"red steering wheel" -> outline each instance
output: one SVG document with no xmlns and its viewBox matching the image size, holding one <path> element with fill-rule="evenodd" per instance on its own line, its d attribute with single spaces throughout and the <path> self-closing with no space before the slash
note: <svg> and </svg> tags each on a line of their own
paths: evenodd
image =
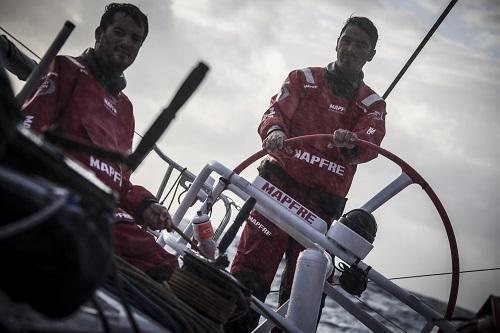
<svg viewBox="0 0 500 333">
<path fill-rule="evenodd" d="M 402 171 L 406 173 L 411 179 L 413 183 L 421 186 L 433 203 L 440 216 L 447 234 L 451 253 L 452 267 L 452 276 L 450 292 L 446 311 L 445 315 L 445 319 L 451 319 L 456 304 L 459 286 L 459 258 L 456 240 L 452 226 L 449 218 L 444 207 L 436 194 L 431 187 L 417 171 L 404 161 L 392 153 L 370 142 L 358 139 L 354 143 L 376 151 L 401 167 Z M 267 154 L 264 150 L 260 150 L 252 155 L 237 166 L 233 171 L 238 174 L 250 165 Z M 332 134 L 315 134 L 291 138 L 284 141 L 285 144 L 290 144 L 302 141 L 323 139 L 328 140 L 332 139 Z"/>
</svg>

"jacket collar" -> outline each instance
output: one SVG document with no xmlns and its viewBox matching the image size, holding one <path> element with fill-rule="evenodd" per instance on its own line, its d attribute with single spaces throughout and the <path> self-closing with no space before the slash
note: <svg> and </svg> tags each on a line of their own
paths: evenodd
<svg viewBox="0 0 500 333">
<path fill-rule="evenodd" d="M 100 83 L 112 94 L 116 96 L 125 88 L 127 83 L 124 75 L 122 72 L 119 76 L 109 77 L 105 75 L 105 71 L 103 71 L 96 60 L 95 54 L 93 48 L 87 48 L 80 57 L 85 61 L 96 80 Z"/>
<path fill-rule="evenodd" d="M 334 94 L 343 97 L 350 99 L 354 98 L 358 90 L 363 83 L 364 74 L 361 72 L 357 75 L 353 77 L 347 75 L 341 71 L 335 63 L 331 63 L 327 65 L 326 70 L 327 80 Z"/>
</svg>

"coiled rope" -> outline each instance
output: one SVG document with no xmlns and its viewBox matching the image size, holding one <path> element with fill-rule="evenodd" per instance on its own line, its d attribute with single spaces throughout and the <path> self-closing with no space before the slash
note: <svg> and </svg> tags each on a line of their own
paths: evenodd
<svg viewBox="0 0 500 333">
<path fill-rule="evenodd" d="M 168 283 L 177 296 L 198 311 L 218 323 L 223 324 L 241 317 L 247 313 L 249 301 L 243 287 L 228 273 L 215 267 L 212 263 L 188 253 L 183 257 L 184 263 L 183 268 L 175 271 Z"/>
<path fill-rule="evenodd" d="M 196 311 L 192 307 L 177 296 L 167 282 L 161 283 L 156 282 L 143 272 L 128 263 L 116 255 L 115 260 L 119 278 L 120 278 L 127 300 L 144 313 L 152 318 L 164 326 L 174 331 L 192 333 L 200 333 L 204 332 L 213 333 L 223 332 L 222 326 Z M 106 286 L 114 291 L 116 286 L 116 281 L 108 280 Z M 168 314 L 167 318 L 164 314 Z"/>
</svg>

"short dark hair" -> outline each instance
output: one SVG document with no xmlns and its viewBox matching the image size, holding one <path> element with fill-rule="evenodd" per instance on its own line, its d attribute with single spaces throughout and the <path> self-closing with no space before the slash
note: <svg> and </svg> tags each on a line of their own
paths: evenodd
<svg viewBox="0 0 500 333">
<path fill-rule="evenodd" d="M 371 20 L 365 17 L 351 16 L 346 22 L 343 27 L 340 33 L 340 37 L 342 34 L 349 25 L 352 25 L 357 27 L 364 31 L 366 33 L 367 33 L 370 39 L 373 48 L 374 50 L 378 39 L 378 33 L 377 29 Z"/>
<path fill-rule="evenodd" d="M 101 18 L 99 26 L 102 30 L 106 30 L 107 27 L 113 23 L 114 15 L 119 12 L 123 13 L 128 16 L 138 25 L 144 28 L 144 32 L 143 41 L 145 40 L 148 33 L 148 21 L 147 17 L 139 8 L 134 5 L 126 3 L 111 3 L 105 6 L 105 11 Z"/>
</svg>

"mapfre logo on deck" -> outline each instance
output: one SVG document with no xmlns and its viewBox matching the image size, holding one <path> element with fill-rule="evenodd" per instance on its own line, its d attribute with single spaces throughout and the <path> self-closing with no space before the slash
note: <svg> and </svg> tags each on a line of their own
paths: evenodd
<svg viewBox="0 0 500 333">
<path fill-rule="evenodd" d="M 252 184 L 258 189 L 263 192 L 271 198 L 282 206 L 308 223 L 311 224 L 321 219 L 308 209 L 291 197 L 289 195 L 261 177 L 257 176 Z"/>
</svg>

